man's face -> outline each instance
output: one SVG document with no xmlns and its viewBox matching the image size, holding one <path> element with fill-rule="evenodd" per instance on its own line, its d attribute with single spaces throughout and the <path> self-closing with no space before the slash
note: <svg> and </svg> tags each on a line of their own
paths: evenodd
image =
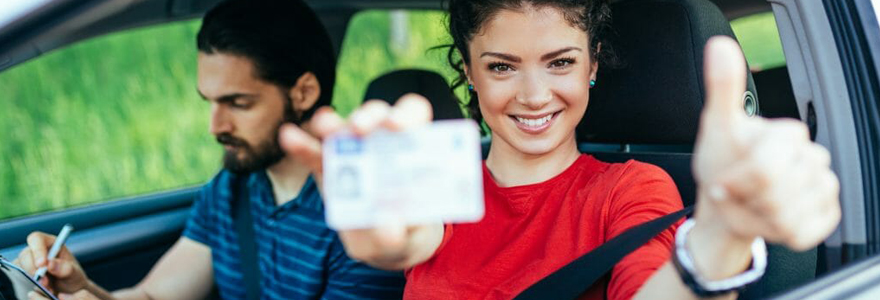
<svg viewBox="0 0 880 300">
<path fill-rule="evenodd" d="M 219 53 L 209 54 L 198 52 L 198 89 L 203 98 L 211 104 L 211 113 L 210 132 L 224 148 L 224 168 L 237 173 L 245 173 L 269 167 L 284 158 L 284 153 L 280 148 L 277 140 L 279 127 L 283 122 L 294 122 L 295 118 L 289 97 L 280 87 L 257 78 L 254 65 L 251 60 L 241 56 Z"/>
</svg>

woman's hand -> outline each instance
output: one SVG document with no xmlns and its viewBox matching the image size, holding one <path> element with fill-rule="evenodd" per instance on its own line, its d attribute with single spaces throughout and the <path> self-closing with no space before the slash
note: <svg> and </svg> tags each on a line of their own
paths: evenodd
<svg viewBox="0 0 880 300">
<path fill-rule="evenodd" d="M 55 236 L 39 232 L 32 232 L 27 239 L 27 247 L 21 251 L 15 263 L 29 274 L 34 274 L 36 270 L 42 267 L 47 267 L 47 274 L 41 278 L 40 283 L 49 289 L 54 293 L 71 293 L 86 288 L 90 282 L 88 278 L 77 260 L 69 251 L 67 247 L 63 246 L 55 259 L 48 260 L 48 252 L 55 240 Z"/>
<path fill-rule="evenodd" d="M 784 244 L 795 250 L 806 250 L 822 242 L 836 227 L 840 219 L 839 186 L 837 178 L 830 168 L 830 154 L 823 147 L 810 141 L 807 126 L 796 120 L 773 120 L 747 117 L 743 109 L 743 92 L 746 86 L 745 78 L 746 70 L 741 50 L 735 40 L 715 37 L 707 44 L 705 62 L 706 99 L 697 140 L 693 168 L 698 187 L 698 203 L 695 216 L 697 224 L 691 235 L 695 238 L 688 246 L 702 247 L 705 242 L 735 244 L 748 246 L 755 237 L 760 236 L 771 242 Z M 695 257 L 701 255 L 693 248 Z M 697 261 L 698 266 L 707 264 Z"/>
<path fill-rule="evenodd" d="M 406 130 L 429 124 L 432 119 L 431 105 L 425 98 L 414 94 L 408 94 L 400 98 L 393 107 L 381 100 L 371 100 L 366 102 L 351 115 L 348 121 L 344 120 L 330 108 L 325 107 L 318 110 L 306 128 L 311 134 L 292 124 L 283 125 L 280 134 L 281 146 L 286 152 L 311 169 L 320 186 L 323 172 L 321 140 L 343 130 L 350 130 L 359 135 L 368 135 L 380 128 L 396 131 Z M 383 269 L 401 269 L 409 267 L 429 258 L 440 243 L 443 233 L 442 224 L 437 224 L 418 226 L 407 226 L 394 220 L 389 220 L 377 228 L 339 231 L 339 234 L 349 256 Z"/>
</svg>

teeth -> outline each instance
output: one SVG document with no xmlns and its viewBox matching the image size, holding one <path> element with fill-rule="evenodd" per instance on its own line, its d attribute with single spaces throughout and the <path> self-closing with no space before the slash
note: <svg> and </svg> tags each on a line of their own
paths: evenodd
<svg viewBox="0 0 880 300">
<path fill-rule="evenodd" d="M 525 119 L 527 118 L 516 117 L 517 121 L 531 127 L 535 127 L 543 125 L 547 122 L 552 118 L 552 114 L 546 116 L 539 119 Z"/>
</svg>

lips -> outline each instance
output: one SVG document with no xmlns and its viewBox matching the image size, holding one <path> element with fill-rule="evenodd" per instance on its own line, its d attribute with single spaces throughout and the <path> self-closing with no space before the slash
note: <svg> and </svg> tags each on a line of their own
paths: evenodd
<svg viewBox="0 0 880 300">
<path fill-rule="evenodd" d="M 543 132 L 550 128 L 561 111 L 557 111 L 557 112 L 533 115 L 510 115 L 511 118 L 520 130 L 530 134 L 538 134 Z"/>
</svg>

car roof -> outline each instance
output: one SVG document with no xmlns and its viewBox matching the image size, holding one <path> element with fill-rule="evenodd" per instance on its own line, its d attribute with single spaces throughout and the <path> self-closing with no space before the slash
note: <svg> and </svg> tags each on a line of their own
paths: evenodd
<svg viewBox="0 0 880 300">
<path fill-rule="evenodd" d="M 0 72 L 42 54 L 78 41 L 125 29 L 199 17 L 221 0 L 17 0 L 4 0 L 3 9 L 6 13 L 0 15 Z M 348 20 L 357 11 L 367 9 L 442 9 L 443 0 L 305 0 L 318 14 L 322 19 L 337 47 L 341 44 Z M 770 4 L 765 0 L 711 0 L 724 12 L 728 19 L 770 10 Z"/>
</svg>

